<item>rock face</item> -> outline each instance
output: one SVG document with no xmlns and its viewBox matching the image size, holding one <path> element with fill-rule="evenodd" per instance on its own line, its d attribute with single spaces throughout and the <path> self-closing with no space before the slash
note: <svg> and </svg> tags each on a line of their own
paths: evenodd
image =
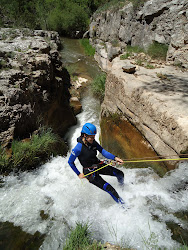
<svg viewBox="0 0 188 250">
<path fill-rule="evenodd" d="M 90 41 L 96 49 L 95 59 L 103 70 L 107 72 L 108 74 L 105 86 L 105 96 L 101 111 L 101 123 L 109 117 L 118 114 L 125 120 L 126 119 L 138 129 L 150 144 L 154 151 L 160 155 L 177 157 L 177 154 L 188 149 L 188 75 L 187 71 L 188 67 L 188 0 L 150 0 L 145 2 L 143 6 L 136 7 L 129 3 L 118 9 L 112 8 L 106 11 L 99 13 L 95 13 L 91 20 L 90 31 Z M 154 42 L 168 45 L 168 49 L 166 62 L 158 61 L 149 59 L 142 53 L 138 54 L 136 58 L 129 56 L 129 61 L 123 53 L 127 45 L 138 46 L 146 49 Z M 130 63 L 138 65 L 133 68 L 132 74 L 126 69 Z M 137 64 L 136 60 L 142 62 Z M 181 66 L 181 69 L 176 66 L 175 65 Z"/>
<path fill-rule="evenodd" d="M 127 45 L 135 46 L 137 45 L 146 49 L 151 44 L 155 41 L 160 43 L 169 45 L 167 57 L 167 60 L 173 64 L 182 65 L 184 68 L 188 68 L 188 0 L 150 0 L 145 3 L 143 7 L 135 8 L 131 2 L 118 10 L 114 10 L 112 9 L 105 12 L 95 14 L 92 18 L 90 28 L 90 41 L 96 49 L 96 53 L 95 57 L 103 69 L 108 70 L 109 67 L 113 58 L 120 54 Z"/>
<path fill-rule="evenodd" d="M 6 146 L 14 138 L 23 138 L 28 136 L 41 125 L 46 125 L 53 128 L 59 135 L 63 135 L 68 127 L 75 123 L 75 117 L 69 105 L 69 101 L 70 95 L 68 89 L 70 85 L 69 73 L 62 66 L 58 51 L 61 43 L 57 32 L 33 31 L 26 29 L 21 30 L 15 29 L 4 28 L 0 30 L 0 143 Z"/>
<path fill-rule="evenodd" d="M 113 114 L 120 113 L 123 117 L 128 119 L 144 136 L 150 143 L 153 149 L 160 155 L 166 156 L 171 155 L 176 157 L 176 154 L 186 150 L 188 146 L 188 73 L 175 68 L 172 66 L 164 66 L 160 68 L 152 69 L 147 69 L 143 67 L 139 67 L 135 74 L 128 74 L 122 71 L 123 62 L 118 56 L 113 62 L 109 75 L 108 73 L 105 90 L 105 97 L 102 106 L 101 117 L 108 117 L 109 114 Z"/>
</svg>

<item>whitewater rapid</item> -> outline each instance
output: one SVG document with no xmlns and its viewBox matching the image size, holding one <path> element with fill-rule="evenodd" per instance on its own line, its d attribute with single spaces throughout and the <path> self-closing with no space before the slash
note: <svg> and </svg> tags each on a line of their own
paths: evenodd
<svg viewBox="0 0 188 250">
<path fill-rule="evenodd" d="M 123 190 L 119 187 L 115 177 L 105 176 L 104 179 L 108 181 L 117 191 L 130 207 L 127 211 L 123 209 L 116 204 L 109 194 L 90 184 L 86 179 L 80 180 L 69 166 L 67 162 L 70 154 L 70 151 L 66 157 L 55 157 L 35 171 L 21 173 L 19 176 L 11 175 L 2 178 L 4 183 L 0 189 L 0 221 L 8 221 L 12 222 L 17 226 L 21 226 L 23 230 L 33 234 L 37 231 L 47 235 L 40 249 L 51 250 L 62 249 L 68 233 L 73 226 L 73 229 L 78 221 L 90 224 L 93 238 L 105 242 L 109 242 L 123 246 L 129 246 L 136 249 L 152 249 L 157 246 L 163 249 L 176 249 L 180 245 L 171 238 L 172 233 L 166 226 L 166 221 L 174 221 L 186 229 L 186 225 L 179 219 L 174 216 L 174 212 L 187 210 L 188 206 L 188 189 L 182 185 L 188 180 L 188 163 L 180 163 L 179 168 L 169 172 L 164 178 L 159 178 L 150 168 L 142 169 L 127 169 L 120 167 L 125 176 L 125 186 Z M 100 104 L 92 97 L 88 95 L 82 100 L 83 112 L 78 115 L 78 124 L 70 129 L 66 136 L 70 149 L 76 145 L 76 139 L 80 134 L 82 125 L 86 122 L 93 122 L 97 127 L 98 132 L 96 140 L 99 140 L 100 127 L 99 126 L 99 112 Z M 48 217 L 46 220 L 42 220 L 40 214 L 42 209 Z M 78 161 L 75 162 L 80 171 L 82 169 Z M 158 216 L 158 220 L 154 219 Z"/>
</svg>

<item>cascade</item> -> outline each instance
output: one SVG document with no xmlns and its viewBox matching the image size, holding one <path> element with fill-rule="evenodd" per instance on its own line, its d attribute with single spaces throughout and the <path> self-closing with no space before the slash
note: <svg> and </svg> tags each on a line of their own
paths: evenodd
<svg viewBox="0 0 188 250">
<path fill-rule="evenodd" d="M 187 185 L 188 175 L 188 163 L 184 162 L 180 163 L 178 168 L 167 173 L 163 178 L 159 178 L 151 168 L 133 169 L 119 168 L 124 172 L 125 178 L 125 186 L 122 190 L 118 185 L 116 178 L 108 176 L 104 177 L 118 192 L 131 208 L 125 211 L 105 192 L 90 184 L 86 179 L 80 180 L 71 169 L 67 162 L 71 151 L 64 157 L 59 156 L 52 159 L 38 169 L 32 172 L 25 172 L 18 175 L 11 174 L 3 178 L 0 190 L 0 221 L 4 222 L 6 221 L 13 222 L 15 226 L 21 226 L 24 231 L 33 234 L 38 231 L 45 235 L 44 242 L 39 249 L 62 249 L 69 231 L 76 226 L 76 222 L 80 222 L 89 223 L 93 238 L 105 242 L 109 242 L 136 249 L 155 249 L 156 247 L 164 249 L 177 249 L 180 245 L 172 236 L 171 224 L 178 225 L 186 233 L 188 229 L 186 221 L 183 216 L 179 216 L 183 211 L 187 214 L 188 202 L 188 189 Z M 78 123 L 69 130 L 65 137 L 69 145 L 70 149 L 76 145 L 76 140 L 80 133 L 82 125 L 86 122 L 94 123 L 97 127 L 98 132 L 96 140 L 99 141 L 100 128 L 99 125 L 99 116 L 100 104 L 88 91 L 82 99 L 83 112 L 77 115 Z M 41 210 L 46 216 L 45 220 L 41 218 Z M 76 160 L 76 164 L 79 170 L 81 170 L 80 163 Z"/>
</svg>

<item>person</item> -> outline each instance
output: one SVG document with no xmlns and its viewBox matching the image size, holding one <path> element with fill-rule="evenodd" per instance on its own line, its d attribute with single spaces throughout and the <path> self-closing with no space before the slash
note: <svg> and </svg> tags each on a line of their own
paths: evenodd
<svg viewBox="0 0 188 250">
<path fill-rule="evenodd" d="M 82 128 L 81 132 L 81 136 L 77 138 L 77 144 L 72 151 L 70 156 L 68 162 L 70 166 L 80 179 L 85 178 L 85 175 L 87 175 L 86 177 L 89 181 L 91 183 L 110 194 L 113 199 L 118 203 L 123 205 L 124 203 L 123 199 L 119 195 L 113 187 L 100 176 L 100 174 L 104 175 L 108 175 L 117 177 L 118 182 L 122 187 L 124 184 L 124 173 L 120 170 L 114 167 L 109 165 L 93 173 L 92 172 L 107 164 L 101 161 L 97 157 L 97 151 L 99 151 L 105 158 L 113 160 L 120 164 L 123 164 L 123 160 L 114 155 L 102 148 L 102 146 L 95 140 L 95 136 L 97 132 L 96 126 L 91 123 L 86 123 Z M 83 173 L 80 173 L 76 166 L 74 161 L 78 158 L 83 168 Z"/>
</svg>

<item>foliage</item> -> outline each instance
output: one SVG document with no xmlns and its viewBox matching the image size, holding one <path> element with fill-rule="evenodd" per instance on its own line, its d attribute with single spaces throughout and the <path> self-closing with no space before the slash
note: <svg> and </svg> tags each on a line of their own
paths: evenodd
<svg viewBox="0 0 188 250">
<path fill-rule="evenodd" d="M 56 150 L 54 150 L 54 144 L 59 141 L 58 140 L 57 136 L 53 133 L 51 129 L 42 128 L 39 134 L 33 135 L 33 137 L 28 141 L 23 142 L 14 140 L 12 143 L 12 154 L 13 152 L 12 159 L 12 163 L 13 167 L 18 167 L 22 165 L 27 168 L 33 165 L 39 164 L 41 160 L 44 157 L 49 157 L 54 154 L 55 156 L 56 154 Z"/>
<path fill-rule="evenodd" d="M 161 59 L 165 60 L 166 58 L 167 53 L 168 49 L 168 45 L 159 43 L 158 42 L 154 42 L 154 43 L 150 45 L 147 51 L 147 52 L 152 58 L 156 59 L 159 58 L 157 59 Z"/>
<path fill-rule="evenodd" d="M 23 141 L 14 140 L 12 143 L 10 151 L 12 151 L 12 155 L 8 158 L 5 151 L 1 149 L 0 164 L 0 168 L 1 172 L 12 171 L 10 170 L 18 169 L 25 170 L 30 169 L 39 165 L 42 161 L 46 161 L 48 159 L 53 155 L 61 154 L 65 153 L 66 149 L 66 147 L 63 142 L 57 135 L 53 133 L 51 129 L 43 127 L 39 130 L 39 134 L 34 134 L 31 138 Z"/>
<path fill-rule="evenodd" d="M 103 100 L 105 92 L 105 87 L 106 75 L 107 74 L 103 73 L 99 75 L 91 82 L 91 88 L 94 94 L 94 95 L 98 96 L 98 97 L 100 100 L 101 101 Z"/>
<path fill-rule="evenodd" d="M 138 46 L 135 46 L 127 45 L 126 49 L 124 50 L 130 53 L 139 53 L 144 52 L 144 49 Z"/>
<path fill-rule="evenodd" d="M 110 1 L 104 1 L 104 4 L 99 7 L 96 12 L 97 13 L 99 13 L 107 10 L 112 9 L 115 11 L 119 9 L 125 4 L 126 0 L 112 0 Z"/>
<path fill-rule="evenodd" d="M 63 248 L 63 250 L 80 250 L 78 249 L 86 250 L 99 250 L 103 249 L 101 243 L 97 243 L 97 241 L 93 241 L 92 243 L 91 232 L 90 233 L 89 228 L 88 224 L 80 223 L 82 222 L 77 222 L 76 227 L 75 229 L 72 229 L 69 235 Z"/>
<path fill-rule="evenodd" d="M 77 1 L 71 0 L 1 0 L 1 5 L 4 8 L 1 8 L 2 14 L 8 18 L 8 20 L 11 20 L 12 26 L 17 27 L 27 27 L 33 29 L 40 29 L 53 30 L 57 31 L 61 34 L 71 35 L 77 31 L 84 32 L 88 29 L 89 19 L 91 15 L 99 6 L 108 0 L 75 0 Z M 2 23 L 0 25 L 3 26 L 3 21 L 1 20 Z"/>
<path fill-rule="evenodd" d="M 90 238 L 91 234 L 88 229 L 89 229 L 89 226 L 87 224 L 83 224 L 79 222 L 78 222 L 75 229 L 73 229 L 70 233 L 69 237 L 67 238 L 65 246 L 63 248 L 64 250 L 68 250 L 83 249 L 83 247 L 86 247 L 90 245 L 91 244 L 91 240 Z"/>
<path fill-rule="evenodd" d="M 5 151 L 5 149 L 3 149 L 3 148 L 0 144 L 0 167 L 7 167 L 9 163 L 9 159 Z"/>
<path fill-rule="evenodd" d="M 81 38 L 80 43 L 84 49 L 86 55 L 93 56 L 94 56 L 95 52 L 95 47 L 94 49 L 90 43 L 89 44 L 89 39 L 84 38 L 86 39 L 82 39 Z"/>
<path fill-rule="evenodd" d="M 120 60 L 124 60 L 130 57 L 132 55 L 128 52 L 125 52 L 127 53 L 120 56 Z"/>
</svg>

